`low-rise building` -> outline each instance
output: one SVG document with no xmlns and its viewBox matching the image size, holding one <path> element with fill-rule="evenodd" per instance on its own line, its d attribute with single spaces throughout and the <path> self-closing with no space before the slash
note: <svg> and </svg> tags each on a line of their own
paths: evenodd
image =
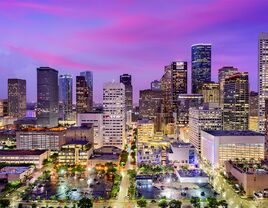
<svg viewBox="0 0 268 208">
<path fill-rule="evenodd" d="M 154 122 L 152 120 L 146 119 L 141 119 L 143 120 L 138 120 L 137 124 L 138 136 L 138 142 L 148 141 L 149 140 L 153 138 L 154 134 Z"/>
<path fill-rule="evenodd" d="M 49 157 L 49 152 L 45 150 L 0 150 L 0 163 L 6 163 L 24 164 L 33 164 L 38 168 L 42 168 L 43 164 L 43 161 Z"/>
<path fill-rule="evenodd" d="M 93 143 L 94 137 L 93 139 L 94 135 L 93 125 L 91 124 L 82 124 L 79 126 L 74 126 L 66 129 L 65 137 L 66 139 L 66 143 L 67 143 L 71 141 L 86 141 L 92 143 Z"/>
<path fill-rule="evenodd" d="M 223 166 L 225 161 L 245 158 L 246 159 L 254 159 L 257 161 L 264 159 L 264 151 L 265 137 L 262 133 L 255 132 L 248 130 L 243 131 L 227 130 L 215 131 L 211 130 L 201 131 L 201 157 L 206 160 L 214 167 L 219 167 Z"/>
<path fill-rule="evenodd" d="M 192 144 L 188 143 L 178 142 L 173 142 L 170 147 L 169 151 L 168 152 L 168 159 L 169 163 L 171 163 L 176 166 L 191 165 L 195 166 L 197 163 L 197 155 L 195 149 L 195 148 Z"/>
<path fill-rule="evenodd" d="M 255 193 L 261 192 L 263 193 L 267 193 L 268 189 L 268 170 L 263 167 L 261 167 L 260 163 L 256 164 L 257 163 L 250 163 L 229 161 L 225 161 L 225 171 L 229 177 L 234 177 L 238 182 L 238 184 L 242 186 L 247 196 L 251 196 Z"/>
<path fill-rule="evenodd" d="M 23 182 L 33 173 L 33 169 L 32 167 L 16 166 L 9 166 L 5 167 L 4 166 L 1 170 L 0 168 L 0 179 L 6 179 L 8 183 L 9 182 L 18 181 Z"/>
<path fill-rule="evenodd" d="M 93 152 L 93 148 L 92 144 L 87 141 L 79 141 L 75 140 L 77 141 L 72 141 L 62 146 L 59 152 L 58 160 L 60 164 L 77 165 L 87 165 L 88 163 L 89 158 L 92 154 Z"/>
<path fill-rule="evenodd" d="M 148 142 L 144 142 L 146 143 L 139 144 L 137 154 L 137 162 L 138 166 L 139 166 L 143 164 L 156 165 L 161 165 L 162 163 L 162 151 L 167 151 L 162 149 L 160 146 L 151 144 Z"/>
<path fill-rule="evenodd" d="M 207 174 L 203 171 L 199 169 L 197 169 L 185 170 L 181 169 L 176 171 L 176 174 L 178 178 L 181 183 L 204 183 L 202 184 L 208 183 L 209 178 Z"/>
</svg>

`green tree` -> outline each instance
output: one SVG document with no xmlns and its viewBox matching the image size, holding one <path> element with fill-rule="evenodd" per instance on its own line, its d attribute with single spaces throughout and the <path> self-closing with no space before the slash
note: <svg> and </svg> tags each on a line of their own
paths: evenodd
<svg viewBox="0 0 268 208">
<path fill-rule="evenodd" d="M 196 197 L 192 197 L 190 200 L 190 202 L 195 208 L 199 208 L 200 206 L 200 198 Z"/>
<path fill-rule="evenodd" d="M 164 198 L 160 200 L 158 204 L 159 207 L 163 208 L 167 208 L 168 207 L 168 203 L 166 199 Z"/>
<path fill-rule="evenodd" d="M 137 202 L 137 205 L 140 207 L 146 207 L 147 206 L 147 202 L 145 198 L 144 197 L 143 195 Z"/>
<path fill-rule="evenodd" d="M 6 199 L 0 199 L 0 208 L 6 208 L 10 206 L 10 201 Z"/>
<path fill-rule="evenodd" d="M 93 203 L 91 198 L 83 198 L 79 200 L 78 204 L 78 208 L 92 208 L 93 207 Z"/>
<path fill-rule="evenodd" d="M 207 204 L 209 208 L 217 208 L 218 207 L 218 203 L 217 199 L 212 197 L 208 197 L 207 200 Z"/>
<path fill-rule="evenodd" d="M 168 203 L 169 207 L 170 208 L 181 208 L 182 202 L 178 200 L 172 199 L 174 200 L 172 200 Z"/>
</svg>

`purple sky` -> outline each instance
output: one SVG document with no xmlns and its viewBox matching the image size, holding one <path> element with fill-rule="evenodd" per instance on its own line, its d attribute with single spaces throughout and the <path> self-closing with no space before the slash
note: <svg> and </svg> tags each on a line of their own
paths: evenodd
<svg viewBox="0 0 268 208">
<path fill-rule="evenodd" d="M 27 87 L 28 101 L 36 101 L 36 66 L 49 66 L 58 70 L 60 74 L 69 73 L 74 76 L 85 70 L 92 70 L 94 74 L 94 99 L 99 102 L 102 98 L 102 86 L 105 81 L 118 80 L 121 73 L 129 73 L 133 75 L 134 97 L 138 101 L 138 90 L 149 88 L 151 80 L 158 79 L 162 76 L 164 66 L 175 60 L 181 60 L 190 61 L 190 48 L 192 44 L 203 42 L 212 44 L 212 74 L 213 80 L 217 80 L 217 70 L 224 65 L 233 65 L 243 71 L 248 71 L 250 76 L 251 89 L 257 90 L 257 43 L 258 33 L 268 31 L 268 0 L 262 0 L 114 0 L 56 0 L 28 1 L 10 0 L 0 2 L 0 97 L 4 99 L 7 95 L 7 78 L 23 78 L 27 80 Z M 188 62 L 189 73 L 191 67 Z"/>
</svg>

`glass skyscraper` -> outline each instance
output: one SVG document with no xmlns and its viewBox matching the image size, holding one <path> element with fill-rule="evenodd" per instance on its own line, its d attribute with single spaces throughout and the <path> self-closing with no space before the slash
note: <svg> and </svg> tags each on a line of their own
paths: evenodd
<svg viewBox="0 0 268 208">
<path fill-rule="evenodd" d="M 90 71 L 83 71 L 85 72 L 81 72 L 80 75 L 81 76 L 85 77 L 86 82 L 88 87 L 89 87 L 88 98 L 88 102 L 89 110 L 92 111 L 93 107 L 93 73 Z"/>
<path fill-rule="evenodd" d="M 192 46 L 192 93 L 200 93 L 203 83 L 210 82 L 211 80 L 211 44 L 196 44 Z"/>
<path fill-rule="evenodd" d="M 37 124 L 42 127 L 53 127 L 58 126 L 58 112 L 59 102 L 58 91 L 59 93 L 58 86 L 58 71 L 49 67 L 40 67 L 38 68 L 37 69 Z"/>
<path fill-rule="evenodd" d="M 67 75 L 60 75 L 59 78 L 59 95 L 60 113 L 60 118 L 64 120 L 69 120 L 71 116 L 72 111 L 73 95 L 72 96 L 73 90 L 73 80 L 71 75 L 65 74 Z"/>
<path fill-rule="evenodd" d="M 127 74 L 122 74 L 124 75 L 120 75 L 120 83 L 123 83 L 125 86 L 125 95 L 126 103 L 125 101 L 126 107 L 126 111 L 128 111 L 132 110 L 133 104 L 133 94 L 132 79 L 131 75 Z"/>
</svg>

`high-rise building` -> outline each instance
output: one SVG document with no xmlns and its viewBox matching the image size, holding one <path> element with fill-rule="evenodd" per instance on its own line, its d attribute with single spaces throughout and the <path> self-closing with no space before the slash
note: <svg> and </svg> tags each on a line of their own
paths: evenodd
<svg viewBox="0 0 268 208">
<path fill-rule="evenodd" d="M 178 97 L 178 106 L 177 117 L 177 122 L 180 127 L 184 127 L 188 126 L 189 120 L 189 109 L 192 108 L 197 108 L 203 105 L 203 95 L 199 94 L 180 94 Z"/>
<path fill-rule="evenodd" d="M 177 99 L 179 94 L 186 94 L 187 92 L 187 62 L 180 61 L 177 61 L 173 62 L 169 65 L 165 67 L 165 73 L 162 78 L 161 81 L 161 85 L 164 102 L 164 111 L 167 115 L 167 117 L 172 117 L 174 112 L 175 114 L 177 110 Z"/>
<path fill-rule="evenodd" d="M 217 105 L 219 105 L 220 101 L 220 90 L 219 83 L 211 82 L 207 83 L 204 83 L 202 87 L 202 91 L 201 91 L 203 96 L 204 102 L 205 103 L 213 103 Z"/>
<path fill-rule="evenodd" d="M 89 111 L 92 111 L 93 107 L 93 73 L 90 71 L 84 71 L 86 72 L 82 72 L 81 71 L 80 76 L 84 76 L 88 87 L 88 100 L 87 98 L 88 105 L 87 103 Z"/>
<path fill-rule="evenodd" d="M 259 111 L 258 109 L 259 115 L 259 131 L 263 133 L 266 132 L 265 125 L 266 121 L 265 116 L 265 102 L 268 98 L 268 55 L 267 57 L 268 51 L 268 32 L 264 33 L 260 33 L 259 35 L 258 46 L 258 74 L 259 82 L 258 80 L 259 100 Z"/>
<path fill-rule="evenodd" d="M 161 112 L 162 99 L 162 95 L 161 91 L 155 91 L 148 89 L 146 90 L 142 90 L 140 91 L 139 102 L 139 107 L 140 117 L 145 118 L 156 118 L 157 114 Z"/>
<path fill-rule="evenodd" d="M 251 91 L 249 95 L 249 115 L 252 116 L 258 116 L 258 105 L 259 97 L 257 92 Z"/>
<path fill-rule="evenodd" d="M 126 122 L 125 118 L 126 114 L 125 107 L 125 85 L 122 83 L 109 82 L 104 84 L 103 93 L 103 123 L 104 127 L 103 138 L 103 146 L 115 146 L 121 149 L 123 149 L 125 143 L 125 130 Z"/>
<path fill-rule="evenodd" d="M 220 104 L 223 108 L 224 98 L 224 89 L 225 79 L 229 77 L 229 76 L 234 74 L 238 72 L 238 69 L 233 67 L 234 66 L 226 66 L 221 68 L 220 68 L 218 72 L 218 80 L 220 87 L 219 85 L 220 89 Z"/>
<path fill-rule="evenodd" d="M 191 48 L 192 52 L 192 93 L 201 93 L 201 91 L 203 83 L 212 81 L 211 80 L 211 44 L 196 44 L 191 46 L 193 47 Z"/>
<path fill-rule="evenodd" d="M 226 79 L 225 78 L 224 91 L 224 97 L 223 118 L 224 130 L 248 130 L 249 124 L 249 86 L 248 73 L 246 72 L 240 72 L 230 76 Z"/>
<path fill-rule="evenodd" d="M 69 120 L 71 117 L 72 112 L 73 96 L 73 83 L 72 76 L 67 74 L 65 75 L 60 75 L 59 78 L 59 97 L 60 111 L 60 115 L 61 119 L 65 120 Z"/>
<path fill-rule="evenodd" d="M 25 117 L 26 115 L 26 80 L 18 79 L 8 79 L 8 108 L 9 116 L 20 118 Z"/>
<path fill-rule="evenodd" d="M 161 91 L 161 81 L 155 80 L 151 82 L 151 90 L 156 91 Z"/>
<path fill-rule="evenodd" d="M 37 122 L 38 126 L 47 127 L 53 127 L 58 126 L 58 108 L 59 104 L 58 91 L 59 93 L 58 86 L 58 71 L 49 67 L 41 67 L 37 68 Z"/>
<path fill-rule="evenodd" d="M 189 138 L 190 142 L 194 145 L 198 152 L 200 153 L 201 149 L 201 131 L 204 130 L 222 130 L 222 110 L 219 108 L 210 108 L 207 106 L 203 106 L 205 107 L 195 108 L 190 108 L 189 115 Z"/>
<path fill-rule="evenodd" d="M 86 78 L 83 76 L 76 76 L 76 113 L 86 113 L 91 111 L 91 107 L 89 103 L 89 90 L 90 90 L 87 83 Z"/>
<path fill-rule="evenodd" d="M 126 111 L 130 111 L 131 110 L 132 112 L 133 104 L 133 92 L 132 83 L 132 79 L 131 75 L 127 74 L 122 74 L 124 75 L 120 75 L 120 83 L 123 83 L 125 86 L 125 95 L 126 103 L 125 101 L 126 105 Z"/>
</svg>

